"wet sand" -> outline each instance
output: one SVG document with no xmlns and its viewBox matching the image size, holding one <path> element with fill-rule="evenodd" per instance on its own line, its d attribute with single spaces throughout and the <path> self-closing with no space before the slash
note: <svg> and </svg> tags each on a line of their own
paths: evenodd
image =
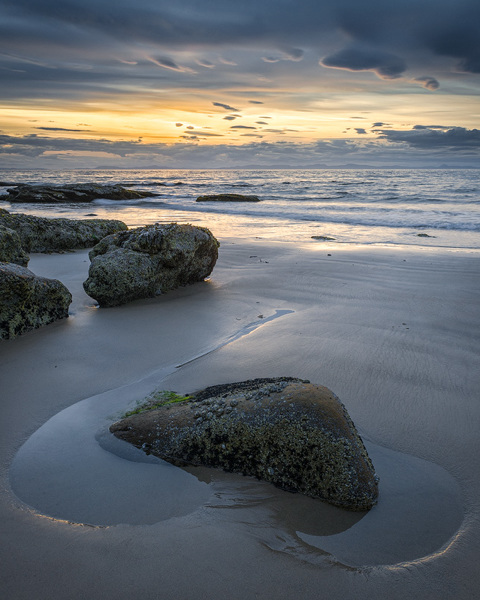
<svg viewBox="0 0 480 600">
<path fill-rule="evenodd" d="M 0 345 L 1 416 L 0 591 L 8 599 L 119 598 L 321 598 L 474 598 L 480 582 L 477 565 L 480 554 L 479 412 L 478 336 L 479 252 L 446 250 L 298 244 L 221 237 L 220 258 L 210 280 L 157 298 L 110 309 L 98 309 L 81 288 L 88 268 L 87 252 L 32 257 L 29 267 L 38 274 L 60 279 L 74 294 L 70 318 Z M 301 377 L 331 388 L 344 403 L 366 443 L 381 480 L 379 505 L 367 514 L 349 513 L 251 479 L 204 469 L 179 470 L 132 448 L 108 435 L 108 424 L 154 388 L 172 389 L 182 393 L 219 383 L 285 375 Z"/>
</svg>

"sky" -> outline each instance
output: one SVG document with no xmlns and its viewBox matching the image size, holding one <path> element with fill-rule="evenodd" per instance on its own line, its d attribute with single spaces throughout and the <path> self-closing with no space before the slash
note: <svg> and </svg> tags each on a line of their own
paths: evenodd
<svg viewBox="0 0 480 600">
<path fill-rule="evenodd" d="M 381 167 L 480 167 L 480 0 L 193 0 L 0 0 L 0 168 L 30 169 L 115 168 L 300 168 L 356 166 Z"/>
</svg>

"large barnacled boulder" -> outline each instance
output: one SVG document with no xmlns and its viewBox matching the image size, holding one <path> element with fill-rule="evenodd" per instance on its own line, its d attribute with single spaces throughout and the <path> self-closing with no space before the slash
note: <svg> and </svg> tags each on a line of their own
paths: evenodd
<svg viewBox="0 0 480 600">
<path fill-rule="evenodd" d="M 27 268 L 9 263 L 0 263 L 0 339 L 11 339 L 27 331 L 37 328 L 68 316 L 68 308 L 72 300 L 72 296 L 66 287 L 59 281 L 36 276 Z"/>
<path fill-rule="evenodd" d="M 18 264 L 22 266 L 27 266 L 29 261 L 29 257 L 22 247 L 20 238 L 17 232 L 0 224 L 0 261 Z"/>
<path fill-rule="evenodd" d="M 103 185 L 92 183 L 87 183 L 83 184 L 45 185 L 30 185 L 24 184 L 11 188 L 7 189 L 8 195 L 3 198 L 4 200 L 15 203 L 87 203 L 99 198 L 117 200 L 139 199 L 157 195 L 150 192 L 142 192 L 135 190 L 127 189 L 119 185 Z"/>
<path fill-rule="evenodd" d="M 0 225 L 16 231 L 20 238 L 22 248 L 27 252 L 51 252 L 92 247 L 107 235 L 127 229 L 126 224 L 118 220 L 88 219 L 45 218 L 20 213 L 14 214 L 0 208 Z"/>
<path fill-rule="evenodd" d="M 89 252 L 91 262 L 88 279 L 84 283 L 85 292 L 103 306 L 115 306 L 137 299 L 153 297 L 181 286 L 204 280 L 212 271 L 218 257 L 218 242 L 207 228 L 172 223 L 164 225 L 157 224 L 118 233 L 105 238 Z"/>
<path fill-rule="evenodd" d="M 111 426 L 110 431 L 116 436 L 165 460 L 178 465 L 204 465 L 253 476 L 272 483 L 286 490 L 299 492 L 349 510 L 368 510 L 376 503 L 378 494 L 378 479 L 364 445 L 344 406 L 334 394 L 327 388 L 294 378 L 256 379 L 254 380 L 211 387 L 184 398 L 170 392 L 153 394 L 148 401 Z"/>
<path fill-rule="evenodd" d="M 231 193 L 225 193 L 221 194 L 214 194 L 204 195 L 197 197 L 196 202 L 206 202 L 210 201 L 221 202 L 259 202 L 261 201 L 259 197 L 254 195 L 247 195 Z"/>
</svg>

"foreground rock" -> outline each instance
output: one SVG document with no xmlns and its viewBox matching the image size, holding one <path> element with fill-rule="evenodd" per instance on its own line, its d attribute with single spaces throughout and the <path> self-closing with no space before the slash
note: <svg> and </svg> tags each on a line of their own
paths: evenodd
<svg viewBox="0 0 480 600">
<path fill-rule="evenodd" d="M 117 200 L 140 199 L 146 197 L 151 197 L 157 195 L 150 192 L 141 192 L 136 190 L 126 189 L 119 185 L 101 185 L 93 183 L 87 183 L 85 184 L 68 184 L 59 186 L 51 185 L 28 185 L 26 184 L 7 189 L 8 195 L 1 198 L 4 200 L 15 203 L 87 203 L 99 198 Z"/>
<path fill-rule="evenodd" d="M 260 198 L 254 195 L 245 195 L 239 194 L 230 193 L 226 194 L 222 194 L 204 195 L 197 197 L 196 202 L 216 201 L 217 202 L 261 202 Z"/>
<path fill-rule="evenodd" d="M 115 220 L 91 219 L 78 220 L 74 219 L 37 217 L 31 215 L 10 213 L 0 208 L 0 225 L 16 231 L 20 239 L 23 250 L 27 252 L 51 252 L 92 247 L 107 235 L 127 229 L 125 223 Z"/>
<path fill-rule="evenodd" d="M 286 490 L 300 492 L 349 510 L 368 510 L 376 503 L 378 494 L 378 479 L 366 450 L 344 406 L 328 388 L 291 378 L 255 380 L 212 387 L 193 394 L 186 401 L 169 393 L 152 397 L 146 411 L 141 409 L 109 427 L 114 435 L 174 464 L 204 465 L 253 476 L 272 483 Z"/>
<path fill-rule="evenodd" d="M 68 308 L 72 300 L 72 296 L 66 287 L 59 281 L 36 276 L 27 268 L 13 264 L 0 263 L 0 339 L 11 339 L 25 332 L 48 324 L 59 319 L 68 317 Z"/>
<path fill-rule="evenodd" d="M 22 247 L 20 238 L 17 232 L 4 226 L 5 225 L 0 224 L 0 261 L 17 264 L 23 266 L 27 266 L 29 261 L 29 257 Z"/>
<path fill-rule="evenodd" d="M 137 299 L 153 297 L 181 286 L 204 280 L 212 271 L 217 260 L 219 243 L 208 229 L 189 225 L 180 225 L 174 223 L 165 225 L 156 224 L 115 234 L 107 237 L 94 247 L 89 255 L 91 260 L 88 279 L 84 283 L 85 292 L 104 307 L 119 305 Z"/>
</svg>

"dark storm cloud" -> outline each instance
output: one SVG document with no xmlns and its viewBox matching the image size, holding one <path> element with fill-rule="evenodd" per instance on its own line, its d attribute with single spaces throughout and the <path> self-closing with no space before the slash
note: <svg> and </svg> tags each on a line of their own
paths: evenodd
<svg viewBox="0 0 480 600">
<path fill-rule="evenodd" d="M 379 137 L 389 141 L 398 143 L 403 142 L 413 147 L 417 148 L 433 150 L 444 149 L 449 149 L 454 151 L 467 150 L 471 150 L 480 151 L 480 130 L 476 129 L 468 129 L 461 127 L 444 128 L 439 126 L 430 127 L 426 126 L 416 126 L 411 130 L 404 131 L 398 130 L 382 130 Z"/>
<path fill-rule="evenodd" d="M 411 68 L 421 65 L 429 55 L 454 59 L 458 71 L 480 73 L 480 4 L 477 0 L 357 0 L 264 0 L 245 0 L 241 3 L 236 0 L 176 0 L 62 0 L 0 0 L 1 15 L 0 36 L 5 52 L 21 52 L 28 58 L 48 63 L 55 58 L 81 56 L 98 62 L 101 50 L 110 55 L 118 53 L 125 63 L 134 62 L 130 55 L 147 46 L 168 52 L 196 48 L 261 48 L 273 59 L 300 61 L 307 46 L 326 58 L 323 62 L 326 66 L 360 70 L 371 70 L 386 78 L 396 77 L 403 72 L 405 63 Z M 171 64 L 167 59 L 162 66 L 175 70 L 175 61 Z M 352 49 L 365 48 L 356 59 Z M 237 62 L 233 60 L 218 59 L 225 64 Z M 204 59 L 204 67 L 214 64 Z"/>
<path fill-rule="evenodd" d="M 354 71 L 373 71 L 380 77 L 386 79 L 392 79 L 400 77 L 406 69 L 406 63 L 402 58 L 390 53 L 373 49 L 368 49 L 357 47 L 345 48 L 345 49 L 326 57 L 321 60 L 322 66 L 332 67 Z"/>
</svg>

